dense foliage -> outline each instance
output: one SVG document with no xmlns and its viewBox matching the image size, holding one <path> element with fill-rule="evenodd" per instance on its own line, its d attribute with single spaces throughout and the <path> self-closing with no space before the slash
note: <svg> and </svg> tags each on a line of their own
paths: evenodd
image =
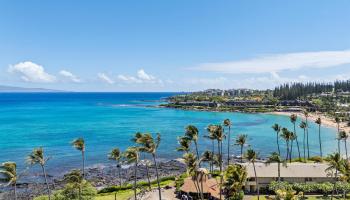
<svg viewBox="0 0 350 200">
<path fill-rule="evenodd" d="M 269 189 L 271 192 L 275 192 L 278 190 L 289 191 L 293 190 L 299 193 L 299 192 L 306 193 L 314 193 L 329 194 L 332 192 L 333 188 L 333 183 L 328 182 L 320 183 L 312 183 L 314 182 L 306 183 L 298 183 L 278 182 L 271 182 L 269 185 Z M 336 191 L 349 192 L 350 190 L 350 183 L 341 182 L 337 182 L 336 187 Z"/>
</svg>

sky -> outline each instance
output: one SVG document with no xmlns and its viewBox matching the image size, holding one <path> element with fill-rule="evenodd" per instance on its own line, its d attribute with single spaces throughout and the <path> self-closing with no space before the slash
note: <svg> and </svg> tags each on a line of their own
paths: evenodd
<svg viewBox="0 0 350 200">
<path fill-rule="evenodd" d="M 27 87 L 36 87 L 74 91 L 114 91 L 118 92 L 133 91 L 195 91 L 210 88 L 244 88 L 261 89 L 272 88 L 282 83 L 315 81 L 322 82 L 350 79 L 350 1 L 344 0 L 263 0 L 217 0 L 190 0 L 104 1 L 62 0 L 58 1 L 22 0 L 1 0 L 0 5 L 0 85 Z"/>
</svg>

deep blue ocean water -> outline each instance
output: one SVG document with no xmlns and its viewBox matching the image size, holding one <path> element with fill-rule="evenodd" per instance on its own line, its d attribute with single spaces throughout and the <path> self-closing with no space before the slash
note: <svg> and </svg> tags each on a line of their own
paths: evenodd
<svg viewBox="0 0 350 200">
<path fill-rule="evenodd" d="M 161 98 L 171 96 L 175 93 L 1 93 L 0 98 L 0 162 L 11 160 L 17 162 L 20 168 L 26 167 L 25 159 L 34 147 L 44 147 L 46 155 L 50 157 L 47 168 L 51 171 L 61 172 L 74 168 L 80 167 L 81 159 L 80 153 L 71 146 L 70 142 L 76 137 L 84 137 L 86 141 L 86 158 L 88 166 L 111 163 L 107 158 L 108 152 L 114 147 L 119 147 L 123 150 L 132 144 L 130 138 L 138 131 L 142 132 L 161 133 L 162 139 L 158 152 L 160 159 L 169 159 L 181 157 L 181 153 L 175 151 L 177 144 L 177 137 L 183 135 L 185 126 L 189 124 L 195 125 L 199 128 L 201 136 L 206 134 L 205 127 L 210 124 L 218 124 L 228 117 L 233 122 L 232 137 L 242 133 L 248 134 L 250 145 L 264 156 L 276 150 L 275 134 L 271 128 L 272 124 L 277 123 L 292 130 L 292 125 L 287 116 L 281 116 L 265 114 L 227 113 L 196 111 L 189 111 L 152 107 L 159 104 Z M 336 130 L 332 128 L 322 127 L 323 146 L 325 154 L 336 150 L 335 134 Z M 317 155 L 319 151 L 317 125 L 311 122 L 309 131 L 311 151 L 312 155 Z M 211 142 L 200 136 L 199 146 L 201 150 L 210 149 Z M 239 146 L 232 146 L 233 153 L 237 155 L 239 151 Z M 298 128 L 299 138 L 302 139 L 302 130 Z M 281 140 L 282 150 L 285 150 L 284 142 Z"/>
</svg>

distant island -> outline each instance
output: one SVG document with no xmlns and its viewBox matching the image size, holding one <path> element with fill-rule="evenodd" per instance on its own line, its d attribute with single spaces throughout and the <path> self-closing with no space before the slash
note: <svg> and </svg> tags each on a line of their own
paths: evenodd
<svg viewBox="0 0 350 200">
<path fill-rule="evenodd" d="M 59 90 L 48 89 L 42 88 L 26 88 L 20 87 L 8 86 L 0 85 L 0 93 L 4 93 L 19 92 L 24 92 L 22 93 L 29 92 L 63 92 L 65 91 Z"/>
</svg>

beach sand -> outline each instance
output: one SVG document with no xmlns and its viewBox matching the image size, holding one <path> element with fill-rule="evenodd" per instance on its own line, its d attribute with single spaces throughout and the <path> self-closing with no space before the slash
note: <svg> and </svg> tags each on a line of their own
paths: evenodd
<svg viewBox="0 0 350 200">
<path fill-rule="evenodd" d="M 321 117 L 322 125 L 325 126 L 326 126 L 334 128 L 338 128 L 338 124 L 335 121 L 335 119 L 330 118 L 320 113 L 319 114 L 313 113 L 309 113 L 308 120 L 309 121 L 315 122 L 317 118 Z M 305 119 L 305 117 L 303 113 L 297 112 L 273 112 L 269 114 L 282 115 L 289 116 L 293 114 L 295 114 L 299 117 L 303 119 Z M 341 122 L 339 125 L 339 129 L 348 132 L 350 132 L 350 127 L 346 125 L 348 124 L 345 122 Z"/>
</svg>

